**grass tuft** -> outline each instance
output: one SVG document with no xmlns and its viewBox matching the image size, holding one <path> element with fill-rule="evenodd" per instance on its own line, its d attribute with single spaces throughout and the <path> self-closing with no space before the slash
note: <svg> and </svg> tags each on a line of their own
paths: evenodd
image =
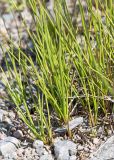
<svg viewBox="0 0 114 160">
<path fill-rule="evenodd" d="M 66 3 L 65 1 L 54 1 L 53 18 L 45 4 L 40 2 L 42 1 L 30 0 L 26 4 L 32 14 L 35 32 L 31 32 L 31 29 L 29 28 L 24 20 L 23 21 L 29 36 L 33 44 L 33 50 L 31 50 L 33 58 L 25 53 L 19 46 L 16 55 L 14 51 L 15 45 L 10 39 L 10 43 L 8 53 L 11 65 L 9 63 L 6 58 L 6 64 L 8 72 L 7 75 L 4 71 L 5 77 L 4 81 L 9 95 L 16 106 L 16 109 L 22 119 L 33 133 L 35 137 L 42 139 L 45 143 L 52 141 L 53 129 L 52 123 L 53 119 L 53 115 L 58 118 L 58 125 L 67 124 L 72 117 L 71 114 L 75 106 L 72 102 L 74 100 L 82 106 L 84 111 L 88 115 L 90 124 L 93 126 L 97 124 L 98 117 L 102 114 L 106 116 L 114 110 L 111 105 L 114 95 L 114 35 L 113 31 L 114 27 L 114 17 L 113 2 L 110 0 L 110 6 L 107 2 L 104 5 L 97 0 L 96 1 L 94 8 L 91 0 L 87 0 L 88 24 L 86 21 L 85 16 L 86 14 L 80 0 L 78 1 L 79 5 L 82 26 L 80 28 L 77 23 L 74 25 Z M 34 110 L 33 116 L 29 107 L 30 100 L 32 101 L 31 106 Z M 83 37 L 83 42 L 80 43 L 78 37 Z M 24 105 L 24 113 L 20 106 Z M 33 121 L 35 117 L 36 121 Z"/>
</svg>

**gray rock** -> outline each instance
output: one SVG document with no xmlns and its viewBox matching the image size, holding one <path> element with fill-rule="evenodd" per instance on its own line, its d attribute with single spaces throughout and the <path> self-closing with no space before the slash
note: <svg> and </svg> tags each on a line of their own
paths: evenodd
<svg viewBox="0 0 114 160">
<path fill-rule="evenodd" d="M 10 129 L 10 132 L 15 132 L 16 130 L 16 129 L 13 125 Z"/>
<path fill-rule="evenodd" d="M 33 143 L 33 148 L 35 148 L 36 152 L 38 155 L 39 156 L 40 156 L 44 155 L 45 151 L 44 145 L 43 141 L 39 140 L 35 140 Z"/>
<path fill-rule="evenodd" d="M 13 135 L 15 137 L 19 139 L 22 139 L 23 137 L 23 132 L 20 130 L 18 130 L 14 132 Z"/>
<path fill-rule="evenodd" d="M 19 145 L 20 145 L 20 141 L 17 139 L 13 137 L 6 137 L 4 140 L 0 140 L 0 155 L 6 156 L 4 155 L 10 154 L 16 151 Z"/>
<path fill-rule="evenodd" d="M 33 143 L 33 148 L 37 149 L 45 147 L 44 146 L 44 145 L 43 141 L 39 140 L 35 140 Z"/>
<path fill-rule="evenodd" d="M 54 159 L 51 154 L 45 154 L 47 155 L 42 155 L 39 160 L 54 160 Z"/>
<path fill-rule="evenodd" d="M 58 160 L 69 160 L 70 156 L 75 155 L 76 155 L 77 150 L 76 149 L 77 145 L 73 142 L 68 140 L 62 140 L 64 141 L 60 140 L 57 140 L 59 141 L 55 142 L 54 146 L 54 150 L 55 156 L 57 159 Z"/>
<path fill-rule="evenodd" d="M 69 130 L 73 130 L 74 129 L 79 125 L 83 123 L 83 117 L 80 117 L 76 118 L 70 121 L 69 124 Z M 64 134 L 67 132 L 68 124 L 67 126 L 55 129 L 54 131 L 55 133 Z"/>
<path fill-rule="evenodd" d="M 72 130 L 74 129 L 79 125 L 83 123 L 83 117 L 80 117 L 76 118 L 70 121 L 69 124 L 69 129 Z"/>
<path fill-rule="evenodd" d="M 113 160 L 114 158 L 114 135 L 111 137 L 102 145 L 101 146 L 95 153 L 92 153 L 91 158 L 90 160 Z"/>
<path fill-rule="evenodd" d="M 63 127 L 59 128 L 58 128 L 54 130 L 55 133 L 64 134 L 67 132 L 67 128 L 63 128 L 65 127 L 61 128 Z"/>
</svg>

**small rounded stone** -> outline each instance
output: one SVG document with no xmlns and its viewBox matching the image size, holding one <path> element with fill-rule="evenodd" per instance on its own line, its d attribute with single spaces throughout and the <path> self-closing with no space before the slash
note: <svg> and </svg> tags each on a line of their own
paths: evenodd
<svg viewBox="0 0 114 160">
<path fill-rule="evenodd" d="M 82 151 L 84 149 L 83 146 L 79 145 L 77 149 L 79 150 L 77 151 Z"/>
<path fill-rule="evenodd" d="M 111 130 L 108 130 L 108 134 L 109 136 L 113 133 L 112 132 Z"/>
<path fill-rule="evenodd" d="M 84 149 L 85 152 L 89 153 L 89 149 L 90 148 L 86 147 Z"/>
<path fill-rule="evenodd" d="M 10 131 L 13 132 L 17 131 L 16 130 L 16 128 L 15 127 L 11 127 Z"/>
<path fill-rule="evenodd" d="M 39 140 L 35 140 L 33 143 L 33 148 L 37 149 L 42 148 L 43 148 L 44 144 L 43 141 Z"/>
<path fill-rule="evenodd" d="M 23 137 L 23 132 L 20 130 L 18 130 L 14 132 L 13 135 L 15 137 L 19 139 L 22 139 Z"/>
<path fill-rule="evenodd" d="M 93 140 L 93 144 L 97 144 L 96 145 L 99 143 L 99 139 L 98 138 L 94 138 Z"/>
</svg>

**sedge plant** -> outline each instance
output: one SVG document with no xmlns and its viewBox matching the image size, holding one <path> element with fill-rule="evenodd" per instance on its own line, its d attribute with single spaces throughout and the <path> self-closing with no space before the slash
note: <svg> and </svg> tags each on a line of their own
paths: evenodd
<svg viewBox="0 0 114 160">
<path fill-rule="evenodd" d="M 8 55 L 10 59 L 11 65 L 9 63 L 6 58 L 7 73 L 4 81 L 7 87 L 8 93 L 16 106 L 16 109 L 22 119 L 36 137 L 41 139 L 44 141 L 52 140 L 53 130 L 52 121 L 54 120 L 52 115 L 54 115 L 57 120 L 59 125 L 68 125 L 69 120 L 71 119 L 70 114 L 71 109 L 70 105 L 73 99 L 81 103 L 83 110 L 88 114 L 90 125 L 96 125 L 98 116 L 102 113 L 106 116 L 113 111 L 113 108 L 110 109 L 110 104 L 113 99 L 114 93 L 114 70 L 113 72 L 114 64 L 114 56 L 113 51 L 114 39 L 114 35 L 113 31 L 114 27 L 114 20 L 113 1 L 109 0 L 111 5 L 108 5 L 107 0 L 105 0 L 105 5 L 98 0 L 95 1 L 94 8 L 91 0 L 86 0 L 88 16 L 88 24 L 85 19 L 85 12 L 80 0 L 78 0 L 82 25 L 80 33 L 80 28 L 78 25 L 74 25 L 65 0 L 60 1 L 58 0 L 54 1 L 53 14 L 52 16 L 44 3 L 38 0 L 28 0 L 26 3 L 33 17 L 34 28 L 35 32 L 31 32 L 31 30 L 27 25 L 27 23 L 23 20 L 25 27 L 34 47 L 31 52 L 35 59 L 27 55 L 20 47 L 17 47 L 17 53 L 14 52 L 14 43 L 10 39 L 10 48 L 8 51 Z M 29 108 L 28 99 L 32 101 L 32 106 L 36 120 L 36 122 Z M 78 42 L 77 36 L 83 36 L 83 45 Z M 20 106 L 24 105 L 24 113 Z M 101 10 L 101 14 L 99 14 L 99 7 Z M 105 16 L 105 22 L 102 20 Z M 33 88 L 35 88 L 34 94 L 33 92 Z M 26 90 L 28 86 L 28 93 Z"/>
</svg>

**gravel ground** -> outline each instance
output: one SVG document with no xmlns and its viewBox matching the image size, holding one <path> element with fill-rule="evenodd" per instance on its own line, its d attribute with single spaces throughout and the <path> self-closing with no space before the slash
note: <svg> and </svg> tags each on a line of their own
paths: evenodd
<svg viewBox="0 0 114 160">
<path fill-rule="evenodd" d="M 107 118 L 102 120 L 99 125 L 93 128 L 89 127 L 86 116 L 80 116 L 76 117 L 75 116 L 73 120 L 69 122 L 69 128 L 72 130 L 73 134 L 72 140 L 70 140 L 67 136 L 66 132 L 66 128 L 56 128 L 54 132 L 55 132 L 55 138 L 52 145 L 51 146 L 45 145 L 44 145 L 42 141 L 38 140 L 32 140 L 29 135 L 29 131 L 27 127 L 25 125 L 19 118 L 13 109 L 13 106 L 8 101 L 4 101 L 1 97 L 0 100 L 0 153 L 1 159 L 7 160 L 11 159 L 18 160 L 24 160 L 22 159 L 29 160 L 27 159 L 32 160 L 32 159 L 39 160 L 37 159 L 44 160 L 48 160 L 52 159 L 63 160 L 71 159 L 76 160 L 85 160 L 93 157 L 93 153 L 110 137 L 114 135 L 113 129 L 114 125 L 113 119 L 110 117 Z M 5 89 L 5 88 L 1 81 L 0 86 L 0 92 L 1 96 L 0 97 L 5 96 L 6 96 Z M 113 158 L 114 158 L 113 154 L 114 150 L 113 145 L 114 145 L 113 141 L 113 137 L 111 142 L 110 142 L 110 146 L 113 147 L 109 151 Z M 111 124 L 110 127 L 108 122 L 111 118 Z M 104 150 L 101 147 L 102 151 Z M 107 150 L 107 154 L 109 154 L 108 152 Z M 105 143 L 108 144 L 109 146 L 109 143 Z"/>
</svg>

